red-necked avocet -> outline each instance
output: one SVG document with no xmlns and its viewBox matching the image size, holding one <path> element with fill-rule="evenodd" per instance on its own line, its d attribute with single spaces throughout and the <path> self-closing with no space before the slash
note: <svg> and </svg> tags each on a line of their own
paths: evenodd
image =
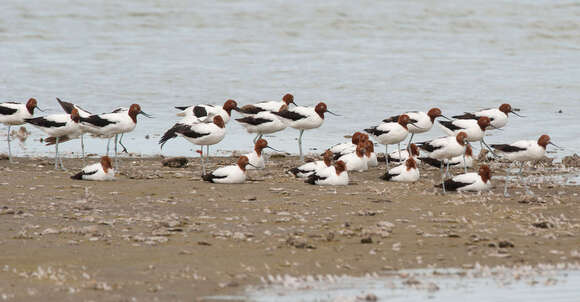
<svg viewBox="0 0 580 302">
<path fill-rule="evenodd" d="M 115 180 L 115 171 L 112 165 L 111 159 L 107 156 L 102 156 L 99 163 L 92 164 L 84 167 L 81 171 L 71 177 L 71 179 L 82 180 L 102 181 L 111 180 Z"/>
<path fill-rule="evenodd" d="M 270 134 L 284 130 L 287 126 L 288 122 L 284 119 L 270 111 L 262 111 L 255 114 L 246 116 L 242 118 L 237 118 L 236 121 L 240 123 L 244 127 L 248 133 L 256 133 L 256 136 L 253 141 L 254 143 L 258 140 L 261 139 L 264 134 Z M 279 111 L 287 110 L 287 105 L 283 105 Z"/>
<path fill-rule="evenodd" d="M 239 110 L 239 112 L 247 115 L 251 115 L 256 114 L 263 111 L 270 111 L 277 112 L 282 110 L 282 106 L 290 106 L 288 105 L 293 104 L 296 106 L 293 95 L 288 93 L 288 94 L 284 95 L 281 101 L 270 101 L 262 102 L 254 104 L 250 104 L 242 106 Z"/>
<path fill-rule="evenodd" d="M 262 154 L 263 149 L 268 148 L 278 152 L 282 152 L 268 145 L 268 142 L 264 139 L 259 139 L 255 144 L 254 149 L 253 151 L 244 155 L 248 157 L 250 165 L 246 168 L 251 170 L 254 169 L 264 169 L 265 167 L 265 163 L 263 153 Z"/>
<path fill-rule="evenodd" d="M 308 183 L 314 185 L 337 186 L 342 185 L 348 185 L 349 181 L 348 173 L 346 170 L 346 163 L 339 160 L 333 166 L 319 170 L 309 176 L 305 183 Z"/>
<path fill-rule="evenodd" d="M 247 156 L 240 156 L 236 164 L 223 167 L 221 167 L 210 173 L 202 175 L 203 180 L 214 183 L 231 184 L 243 183 L 246 179 L 246 166 L 249 165 L 249 160 Z"/>
<path fill-rule="evenodd" d="M 408 130 L 411 135 L 408 144 L 409 145 L 411 144 L 413 137 L 416 134 L 428 132 L 432 127 L 437 117 L 443 117 L 449 119 L 444 116 L 439 108 L 431 108 L 427 113 L 420 111 L 412 111 L 404 113 L 404 114 L 408 115 L 412 124 L 408 125 Z M 386 123 L 393 122 L 397 122 L 400 115 L 395 115 L 382 121 Z"/>
<path fill-rule="evenodd" d="M 466 112 L 462 115 L 453 116 L 453 118 L 460 119 L 472 119 L 477 120 L 483 116 L 490 118 L 491 124 L 494 128 L 498 129 L 503 127 L 507 125 L 508 119 L 508 114 L 512 113 L 517 116 L 523 117 L 512 110 L 511 104 L 502 104 L 499 108 L 487 109 L 482 110 L 470 113 Z"/>
<path fill-rule="evenodd" d="M 288 171 L 298 178 L 305 178 L 311 175 L 317 171 L 322 169 L 331 167 L 331 163 L 333 158 L 333 154 L 330 150 L 326 150 L 326 151 L 323 155 L 323 160 L 314 161 L 312 162 L 308 162 Z"/>
<path fill-rule="evenodd" d="M 385 152 L 387 169 L 388 170 L 389 163 L 387 153 L 388 155 L 388 145 L 393 144 L 398 144 L 398 153 L 401 154 L 400 143 L 402 141 L 407 137 L 409 132 L 407 127 L 410 123 L 410 119 L 408 115 L 403 114 L 398 117 L 397 122 L 384 122 L 377 126 L 372 127 L 364 130 L 368 133 L 372 135 L 377 139 L 378 143 L 382 144 L 386 146 Z"/>
<path fill-rule="evenodd" d="M 456 176 L 451 179 L 446 180 L 441 184 L 435 186 L 441 189 L 442 187 L 445 193 L 445 190 L 452 191 L 468 191 L 477 192 L 490 190 L 492 188 L 491 179 L 492 176 L 490 168 L 486 165 L 481 165 L 478 173 L 474 172 L 462 174 Z"/>
<path fill-rule="evenodd" d="M 11 126 L 21 125 L 25 123 L 25 119 L 32 118 L 34 114 L 35 109 L 42 111 L 38 106 L 38 101 L 34 98 L 30 98 L 26 103 L 6 102 L 0 103 L 0 123 L 8 126 L 8 133 L 7 137 L 9 161 L 12 162 L 11 151 L 11 141 L 10 132 Z"/>
<path fill-rule="evenodd" d="M 414 182 L 418 181 L 420 177 L 420 173 L 418 168 L 417 163 L 413 157 L 409 157 L 404 163 L 398 166 L 391 169 L 380 178 L 387 181 L 402 182 Z"/>
<path fill-rule="evenodd" d="M 519 175 L 520 179 L 524 185 L 526 192 L 531 195 L 534 195 L 528 188 L 522 174 L 523 168 L 525 162 L 539 160 L 543 158 L 548 144 L 561 148 L 551 142 L 551 138 L 547 135 L 543 134 L 537 141 L 533 140 L 522 140 L 509 144 L 492 144 L 491 147 L 495 149 L 499 154 L 499 155 L 508 160 L 513 162 L 517 161 L 520 162 L 520 166 Z M 504 190 L 504 195 L 509 196 L 507 190 L 510 174 L 511 164 L 507 171 L 506 180 Z"/>
<path fill-rule="evenodd" d="M 177 115 L 185 118 L 180 122 L 184 123 L 191 123 L 206 122 L 210 123 L 213 121 L 213 117 L 217 115 L 221 116 L 225 124 L 229 122 L 231 115 L 231 110 L 239 110 L 238 106 L 236 101 L 230 99 L 225 102 L 223 106 L 219 106 L 207 104 L 188 106 L 174 107 L 177 109 L 181 110 Z"/>
</svg>

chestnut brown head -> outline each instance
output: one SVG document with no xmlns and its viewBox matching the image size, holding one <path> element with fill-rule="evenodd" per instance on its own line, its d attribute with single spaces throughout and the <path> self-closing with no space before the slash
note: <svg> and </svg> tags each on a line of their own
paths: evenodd
<svg viewBox="0 0 580 302">
<path fill-rule="evenodd" d="M 436 118 L 442 116 L 442 113 L 440 109 L 438 108 L 431 108 L 427 113 L 427 114 L 430 118 L 432 123 L 434 122 Z"/>
<path fill-rule="evenodd" d="M 406 129 L 407 129 L 407 125 L 408 125 L 410 121 L 410 117 L 408 115 L 404 114 L 400 115 L 397 122 L 403 127 Z"/>
<path fill-rule="evenodd" d="M 481 177 L 483 182 L 486 183 L 490 180 L 492 176 L 490 168 L 486 165 L 481 165 L 478 173 Z"/>
<path fill-rule="evenodd" d="M 225 110 L 231 117 L 231 112 L 233 109 L 238 110 L 239 110 L 238 106 L 236 101 L 230 99 L 226 101 L 223 106 L 223 110 Z"/>
<path fill-rule="evenodd" d="M 485 116 L 483 116 L 479 118 L 477 123 L 482 131 L 485 131 L 487 127 L 488 127 L 491 125 L 491 121 L 489 117 Z"/>
<path fill-rule="evenodd" d="M 507 115 L 512 112 L 512 108 L 510 104 L 502 104 L 499 108 L 499 110 Z"/>
<path fill-rule="evenodd" d="M 415 161 L 413 157 L 409 157 L 406 161 L 405 164 L 407 171 L 408 171 L 412 169 L 416 169 L 417 167 L 416 161 Z"/>
<path fill-rule="evenodd" d="M 545 135 L 540 136 L 540 138 L 538 140 L 538 145 L 542 146 L 545 149 L 550 142 L 551 139 L 550 136 L 543 134 Z"/>
<path fill-rule="evenodd" d="M 74 108 L 73 109 L 70 114 L 71 120 L 76 123 L 79 123 L 80 119 L 80 115 L 79 114 L 78 109 Z"/>
<path fill-rule="evenodd" d="M 417 157 L 418 155 L 419 157 L 419 148 L 413 143 L 411 144 L 410 144 L 409 148 L 411 152 L 411 156 Z"/>
<path fill-rule="evenodd" d="M 319 116 L 324 119 L 324 113 L 327 112 L 327 107 L 325 103 L 323 102 L 319 102 L 315 107 L 315 112 L 318 113 Z"/>
<path fill-rule="evenodd" d="M 264 139 L 258 139 L 260 140 L 256 141 L 254 150 L 255 150 L 258 155 L 261 155 L 262 150 L 267 147 L 268 147 L 268 142 Z"/>
<path fill-rule="evenodd" d="M 246 167 L 249 163 L 249 158 L 246 156 L 240 156 L 237 162 L 238 167 L 243 171 L 247 170 L 246 169 Z"/>
<path fill-rule="evenodd" d="M 137 115 L 141 114 L 149 118 L 151 118 L 152 117 L 148 114 L 142 111 L 140 105 L 136 104 L 132 104 L 129 109 L 128 114 L 135 124 L 137 121 Z"/>
<path fill-rule="evenodd" d="M 331 161 L 332 161 L 334 155 L 330 150 L 326 150 L 324 154 L 323 155 L 323 159 L 326 166 L 329 167 L 331 165 Z"/>
<path fill-rule="evenodd" d="M 334 166 L 335 166 L 335 168 L 337 175 L 339 175 L 343 172 L 346 171 L 346 163 L 344 161 L 340 160 L 336 162 Z"/>
<path fill-rule="evenodd" d="M 213 119 L 213 123 L 220 128 L 225 128 L 225 123 L 222 117 L 218 115 L 215 115 Z"/>
<path fill-rule="evenodd" d="M 35 98 L 31 98 L 27 101 L 26 106 L 26 107 L 29 113 L 32 115 L 34 114 L 34 109 L 39 107 L 36 99 Z"/>
<path fill-rule="evenodd" d="M 357 145 L 360 140 L 361 135 L 363 135 L 363 133 L 359 132 L 355 132 L 352 136 L 351 140 L 353 145 L 354 144 Z"/>
<path fill-rule="evenodd" d="M 365 153 L 368 158 L 374 151 L 374 145 L 372 141 L 368 140 L 366 140 L 365 143 Z"/>
<path fill-rule="evenodd" d="M 297 105 L 294 102 L 294 98 L 292 94 L 287 93 L 287 94 L 284 95 L 282 99 L 283 101 L 286 105 L 292 104 Z"/>
<path fill-rule="evenodd" d="M 100 163 L 103 168 L 104 172 L 107 173 L 109 169 L 113 168 L 112 167 L 112 162 L 110 158 L 111 157 L 106 156 L 102 156 L 104 157 L 101 157 Z"/>
<path fill-rule="evenodd" d="M 357 145 L 356 151 L 356 155 L 359 157 L 363 157 L 366 151 L 365 149 L 366 141 L 359 141 L 359 143 Z"/>
<path fill-rule="evenodd" d="M 467 143 L 466 148 L 465 155 L 468 156 L 472 157 L 473 155 L 473 151 L 470 145 L 468 144 Z"/>
<path fill-rule="evenodd" d="M 466 144 L 468 135 L 467 137 L 467 135 L 466 132 L 461 131 L 456 135 L 456 139 L 458 143 L 462 146 L 464 146 Z"/>
</svg>

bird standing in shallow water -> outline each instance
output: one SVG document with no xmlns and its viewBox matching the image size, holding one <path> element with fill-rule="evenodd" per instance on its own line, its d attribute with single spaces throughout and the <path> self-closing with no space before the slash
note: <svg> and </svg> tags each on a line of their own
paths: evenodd
<svg viewBox="0 0 580 302">
<path fill-rule="evenodd" d="M 53 140 L 55 145 L 55 169 L 58 169 L 59 163 L 61 169 L 65 170 L 62 160 L 59 156 L 59 144 L 62 140 L 64 142 L 79 137 L 82 132 L 79 125 L 80 117 L 77 109 L 73 109 L 70 114 L 57 114 L 40 117 L 25 119 L 26 122 L 34 126 L 52 137 L 46 145 L 51 145 Z"/>
<path fill-rule="evenodd" d="M 110 113 L 92 115 L 86 118 L 80 118 L 82 128 L 88 132 L 90 132 L 93 136 L 110 139 L 110 138 L 114 137 L 115 167 L 119 168 L 118 161 L 118 135 L 130 132 L 135 129 L 137 122 L 137 115 L 141 114 L 151 119 L 151 116 L 141 110 L 141 107 L 137 104 L 132 104 L 128 110 L 124 108 L 120 108 Z M 108 150 L 108 143 L 107 145 L 107 152 Z"/>
<path fill-rule="evenodd" d="M 507 125 L 508 119 L 508 114 L 511 113 L 519 117 L 525 117 L 520 115 L 513 111 L 511 105 L 507 104 L 503 104 L 498 108 L 488 109 L 484 109 L 476 112 L 468 113 L 467 112 L 462 115 L 453 116 L 453 118 L 460 119 L 471 119 L 478 120 L 479 118 L 484 116 L 490 118 L 491 126 L 496 129 L 502 128 Z"/>
<path fill-rule="evenodd" d="M 300 155 L 300 161 L 304 160 L 302 148 L 302 138 L 304 131 L 320 127 L 324 121 L 324 113 L 328 112 L 329 114 L 338 115 L 328 110 L 326 104 L 321 102 L 314 107 L 298 107 L 277 112 L 272 112 L 275 114 L 287 120 L 290 127 L 300 130 L 300 134 L 298 139 L 298 143 Z"/>
<path fill-rule="evenodd" d="M 80 107 L 75 104 L 63 101 L 57 97 L 56 99 L 65 112 L 69 114 L 71 113 L 73 109 L 77 109 L 78 113 L 81 118 L 87 118 L 92 115 L 92 113 Z M 81 153 L 83 164 L 85 164 L 85 159 L 84 136 L 85 131 L 86 133 L 86 128 L 80 125 L 81 132 L 80 136 L 81 148 Z M 56 143 L 56 139 L 54 137 L 50 137 L 46 139 L 47 145 L 50 145 Z M 60 140 L 61 143 L 64 142 L 62 137 Z"/>
<path fill-rule="evenodd" d="M 203 145 L 213 145 L 222 141 L 226 133 L 225 124 L 221 116 L 217 115 L 213 119 L 213 123 L 203 123 L 187 124 L 177 123 L 171 128 L 165 132 L 159 142 L 162 149 L 166 142 L 170 139 L 180 136 L 184 138 L 193 144 L 202 146 L 201 153 L 200 151 L 202 167 L 202 175 L 206 174 L 205 164 L 203 152 Z"/>
<path fill-rule="evenodd" d="M 510 170 L 514 161 L 520 161 L 519 177 L 524 186 L 527 193 L 533 196 L 533 192 L 530 191 L 522 175 L 524 163 L 527 161 L 533 161 L 542 159 L 546 151 L 547 144 L 550 144 L 560 148 L 552 142 L 550 136 L 543 134 L 537 141 L 531 140 L 523 140 L 510 144 L 492 144 L 491 147 L 495 149 L 503 157 L 508 160 L 512 161 L 506 172 L 507 172 L 504 190 L 504 196 L 509 196 L 507 190 L 510 174 Z"/>
<path fill-rule="evenodd" d="M 277 132 L 284 130 L 287 126 L 287 121 L 279 116 L 270 111 L 261 111 L 256 114 L 250 115 L 244 116 L 246 117 L 236 119 L 246 130 L 249 133 L 256 133 L 256 136 L 253 141 L 255 144 L 257 140 L 261 139 L 264 134 L 269 134 Z M 283 105 L 279 111 L 285 111 L 288 107 L 287 105 Z"/>
<path fill-rule="evenodd" d="M 26 103 L 6 102 L 0 104 L 0 123 L 4 124 L 8 126 L 8 134 L 7 136 L 9 161 L 12 162 L 11 149 L 11 141 L 10 132 L 11 126 L 20 125 L 24 124 L 26 119 L 32 118 L 34 114 L 34 108 L 42 111 L 38 106 L 38 101 L 34 98 L 30 98 Z"/>
<path fill-rule="evenodd" d="M 277 112 L 282 110 L 283 106 L 286 106 L 287 109 L 290 104 L 298 105 L 294 102 L 294 98 L 292 94 L 287 94 L 283 96 L 282 101 L 270 101 L 262 102 L 254 104 L 250 104 L 242 106 L 239 110 L 240 113 L 247 115 L 254 115 L 264 111 L 268 111 Z"/>
<path fill-rule="evenodd" d="M 107 156 L 103 156 L 99 163 L 92 164 L 85 167 L 78 173 L 72 176 L 71 175 L 71 179 L 82 180 L 92 180 L 97 181 L 114 180 L 115 172 L 112 166 L 111 159 Z"/>
<path fill-rule="evenodd" d="M 427 113 L 420 111 L 412 111 L 404 113 L 404 114 L 408 115 L 412 124 L 408 125 L 408 130 L 411 135 L 408 144 L 409 147 L 415 134 L 424 133 L 429 131 L 432 127 L 437 117 L 443 117 L 449 119 L 444 116 L 439 108 L 431 108 Z M 393 116 L 382 121 L 386 123 L 398 121 L 399 115 Z"/>
</svg>

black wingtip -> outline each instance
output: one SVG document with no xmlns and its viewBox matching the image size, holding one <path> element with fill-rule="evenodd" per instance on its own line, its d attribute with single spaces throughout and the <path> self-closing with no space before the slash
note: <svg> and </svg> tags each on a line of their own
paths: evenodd
<svg viewBox="0 0 580 302">
<path fill-rule="evenodd" d="M 419 157 L 418 159 L 427 164 L 437 168 L 441 168 L 442 162 L 442 161 L 435 159 L 427 157 Z"/>
<path fill-rule="evenodd" d="M 389 181 L 396 175 L 392 174 L 391 174 L 387 172 L 387 173 L 384 174 L 380 177 L 382 180 Z"/>
<path fill-rule="evenodd" d="M 82 180 L 83 173 L 82 171 L 76 174 L 71 176 L 70 178 L 76 180 Z"/>
<path fill-rule="evenodd" d="M 210 174 L 206 174 L 202 175 L 202 178 L 204 181 L 213 182 L 213 179 L 214 177 L 212 173 L 208 173 Z"/>
<path fill-rule="evenodd" d="M 182 111 L 188 108 L 188 106 L 176 106 L 173 108 L 179 109 L 177 110 L 182 110 Z"/>
<path fill-rule="evenodd" d="M 315 185 L 316 183 L 315 184 L 316 178 L 314 177 L 308 177 L 304 182 L 308 184 Z"/>
<path fill-rule="evenodd" d="M 287 171 L 293 174 L 293 175 L 297 177 L 297 174 L 300 173 L 300 169 L 296 168 L 293 168 Z"/>
</svg>

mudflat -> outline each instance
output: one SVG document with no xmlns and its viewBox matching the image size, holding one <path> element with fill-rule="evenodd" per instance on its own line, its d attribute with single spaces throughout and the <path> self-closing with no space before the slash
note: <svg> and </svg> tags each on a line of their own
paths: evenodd
<svg viewBox="0 0 580 302">
<path fill-rule="evenodd" d="M 563 184 L 560 178 L 546 178 L 529 186 L 536 196 L 526 196 L 522 187 L 515 180 L 510 183 L 511 197 L 503 197 L 505 163 L 492 163 L 494 190 L 481 194 L 442 194 L 434 186 L 440 178 L 438 169 L 421 167 L 421 181 L 411 184 L 389 183 L 378 178 L 384 173 L 384 164 L 363 173 L 349 172 L 351 185 L 343 187 L 322 187 L 309 185 L 285 172 L 299 163 L 295 157 L 271 158 L 265 170 L 248 172 L 248 182 L 241 185 L 219 185 L 201 181 L 199 162 L 196 158 L 185 168 L 162 167 L 160 158 L 122 158 L 116 182 L 75 181 L 68 178 L 81 167 L 80 159 L 64 159 L 68 171 L 54 171 L 51 158 L 16 158 L 13 164 L 0 160 L 0 295 L 6 301 L 189 301 L 208 296 L 235 294 L 271 275 L 362 275 L 406 268 L 445 267 L 471 268 L 474 264 L 511 266 L 578 262 L 580 258 L 578 234 L 580 230 L 580 187 Z M 547 175 L 560 175 L 570 171 L 557 165 L 547 165 L 528 169 L 525 175 L 532 179 Z M 212 167 L 233 163 L 235 158 L 212 158 Z"/>
</svg>

